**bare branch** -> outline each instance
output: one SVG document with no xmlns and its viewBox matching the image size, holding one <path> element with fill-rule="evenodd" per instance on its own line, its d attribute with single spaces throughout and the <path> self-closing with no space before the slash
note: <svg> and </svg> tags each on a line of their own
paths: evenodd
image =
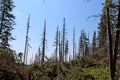
<svg viewBox="0 0 120 80">
<path fill-rule="evenodd" d="M 87 18 L 88 21 L 90 18 L 94 18 L 94 20 L 97 18 L 103 16 L 100 14 L 96 15 L 92 15 Z"/>
</svg>

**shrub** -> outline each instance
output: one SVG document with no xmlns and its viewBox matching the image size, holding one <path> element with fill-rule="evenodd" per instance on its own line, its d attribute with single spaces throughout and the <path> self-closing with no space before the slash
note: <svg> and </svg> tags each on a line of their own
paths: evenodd
<svg viewBox="0 0 120 80">
<path fill-rule="evenodd" d="M 87 56 L 82 57 L 80 59 L 80 63 L 79 63 L 82 68 L 86 68 L 94 66 L 94 63 L 91 57 Z"/>
</svg>

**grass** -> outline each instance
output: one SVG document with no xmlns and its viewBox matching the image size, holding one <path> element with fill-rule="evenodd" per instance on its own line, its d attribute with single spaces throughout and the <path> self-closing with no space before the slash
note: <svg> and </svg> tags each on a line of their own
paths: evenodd
<svg viewBox="0 0 120 80">
<path fill-rule="evenodd" d="M 92 75 L 90 76 L 94 77 L 95 80 L 108 80 L 109 78 L 109 74 L 108 76 L 109 73 L 108 68 L 86 68 L 82 70 L 84 71 L 86 75 Z"/>
</svg>

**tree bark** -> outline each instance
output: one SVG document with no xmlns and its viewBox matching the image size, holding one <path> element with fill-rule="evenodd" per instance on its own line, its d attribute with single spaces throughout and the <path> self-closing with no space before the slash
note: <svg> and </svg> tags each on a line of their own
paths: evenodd
<svg viewBox="0 0 120 80">
<path fill-rule="evenodd" d="M 114 48 L 115 46 L 114 51 L 114 74 L 115 76 L 116 68 L 117 63 L 116 65 L 117 62 L 117 58 L 118 52 L 119 42 L 120 32 L 119 28 L 120 30 L 120 0 L 119 0 L 119 4 L 118 15 L 117 28 L 116 34 L 115 39 L 116 37 L 115 42 Z"/>
<path fill-rule="evenodd" d="M 108 34 L 109 44 L 109 48 L 110 62 L 110 79 L 113 80 L 114 80 L 115 75 L 114 72 L 114 67 L 113 63 L 114 59 L 113 61 L 113 55 L 112 42 L 112 37 L 111 33 L 110 20 L 109 7 L 108 5 L 107 8 L 107 15 L 106 16 L 107 20 L 107 24 Z"/>
<path fill-rule="evenodd" d="M 45 51 L 46 44 L 45 46 L 46 42 L 46 20 L 45 18 L 44 27 L 43 37 L 42 46 L 42 62 L 44 63 Z"/>
</svg>

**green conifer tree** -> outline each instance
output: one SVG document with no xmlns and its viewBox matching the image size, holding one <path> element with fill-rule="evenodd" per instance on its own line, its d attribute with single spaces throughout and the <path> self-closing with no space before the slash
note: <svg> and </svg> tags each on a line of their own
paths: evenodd
<svg viewBox="0 0 120 80">
<path fill-rule="evenodd" d="M 13 27 L 15 24 L 15 20 L 14 22 L 15 18 L 15 17 L 12 13 L 14 7 L 16 7 L 12 4 L 14 4 L 13 0 L 0 0 L 0 47 L 1 47 L 5 49 L 9 48 L 10 46 L 9 41 L 14 40 L 13 36 L 12 38 L 12 33 L 11 32 L 14 28 Z"/>
</svg>

